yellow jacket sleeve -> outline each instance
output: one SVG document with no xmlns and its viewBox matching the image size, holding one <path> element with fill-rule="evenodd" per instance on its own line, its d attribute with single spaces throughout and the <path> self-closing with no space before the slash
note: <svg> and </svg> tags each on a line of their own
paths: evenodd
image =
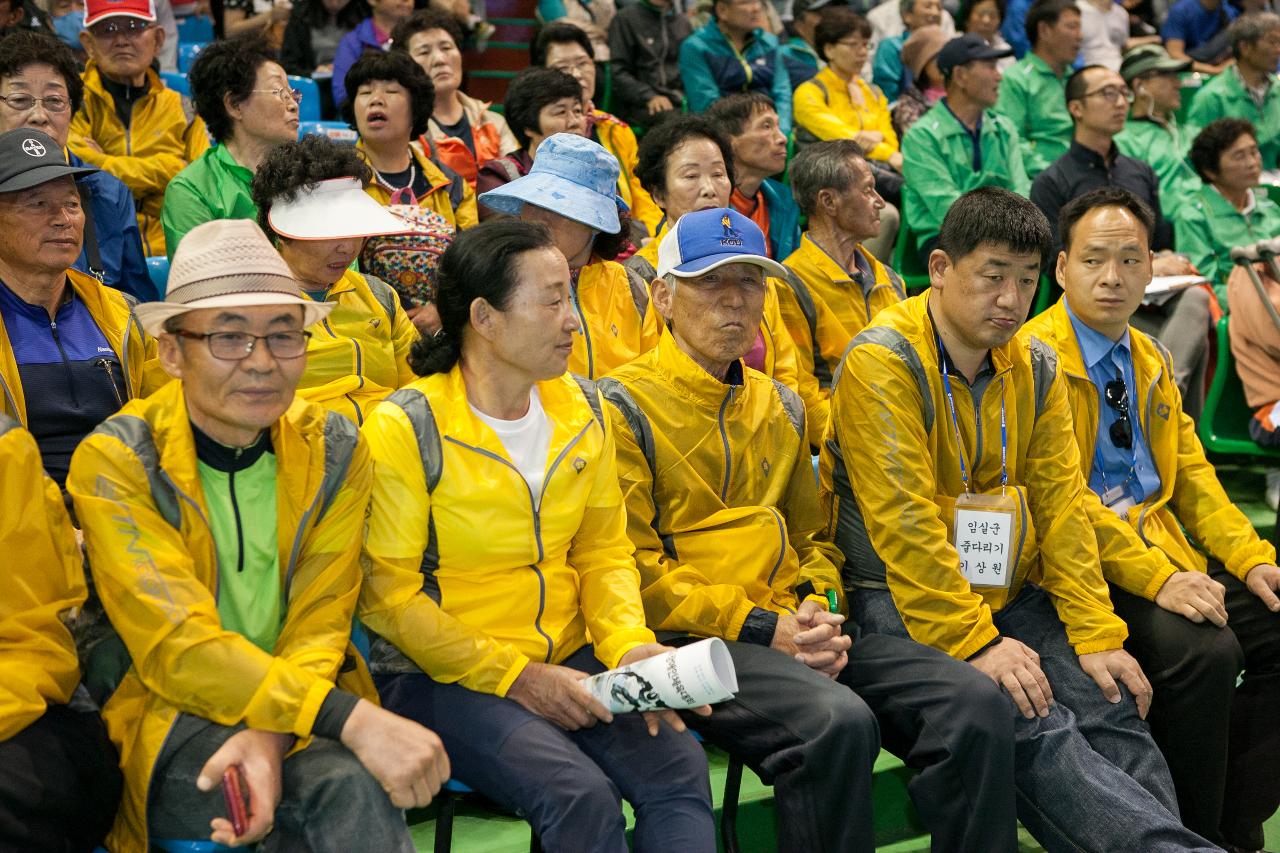
<svg viewBox="0 0 1280 853">
<path fill-rule="evenodd" d="M 385 402 L 372 410 L 362 429 L 373 459 L 373 482 L 367 530 L 360 562 L 365 576 L 360 596 L 360 618 L 368 627 L 389 641 L 436 681 L 457 683 L 476 691 L 503 696 L 530 660 L 514 647 L 470 627 L 450 615 L 423 592 L 422 559 L 426 547 L 431 498 L 428 493 L 413 427 L 403 409 Z"/>
<path fill-rule="evenodd" d="M 478 204 L 475 189 L 470 183 L 463 181 L 463 198 L 454 211 L 456 226 L 458 231 L 473 227 L 479 223 Z"/>
<path fill-rule="evenodd" d="M 862 129 L 836 115 L 821 89 L 812 82 L 806 82 L 797 87 L 793 95 L 793 106 L 796 124 L 820 140 L 849 139 Z"/>
<path fill-rule="evenodd" d="M 87 598 L 80 553 L 59 489 L 42 471 L 40 453 L 32 436 L 23 429 L 13 428 L 0 437 L 0 505 L 7 509 L 0 516 L 0 544 L 10 563 L 0 575 L 0 742 L 14 736 L 43 715 L 48 704 L 66 704 L 80 679 L 74 641 L 59 616 L 81 606 Z"/>
<path fill-rule="evenodd" d="M 615 452 L 615 431 L 606 417 L 603 424 L 604 441 L 579 530 L 572 541 L 566 561 L 579 575 L 581 607 L 594 643 L 596 657 L 611 669 L 632 648 L 656 641 L 652 632 L 647 626 L 633 546 L 627 536 L 627 511 L 620 488 Z"/>
<path fill-rule="evenodd" d="M 1121 648 L 1128 633 L 1126 625 L 1112 610 L 1108 589 L 1101 570 L 1096 540 L 1086 512 L 1084 494 L 1088 489 L 1083 478 L 1063 374 L 1056 370 L 1041 410 L 1035 422 L 1027 453 L 1025 481 L 1028 485 L 1028 499 L 1039 542 L 1040 584 L 1049 593 L 1077 655 Z"/>
<path fill-rule="evenodd" d="M 391 334 L 393 349 L 397 371 L 397 379 L 398 387 L 403 387 L 417 378 L 408 361 L 409 352 L 413 345 L 419 338 L 420 334 L 405 310 L 397 301 Z"/>
<path fill-rule="evenodd" d="M 126 184 L 135 196 L 144 196 L 164 192 L 170 180 L 189 163 L 175 154 L 158 152 L 144 157 L 105 154 L 95 145 L 88 144 L 94 139 L 94 129 L 86 111 L 82 109 L 73 114 L 67 146 L 72 152 L 91 165 L 108 172 Z"/>
<path fill-rule="evenodd" d="M 223 630 L 213 593 L 196 575 L 194 560 L 181 532 L 168 524 L 155 507 L 141 461 L 116 438 L 103 434 L 90 434 L 74 453 L 68 483 L 85 537 L 96 588 L 106 612 L 132 658 L 134 669 L 146 688 L 177 709 L 222 725 L 236 724 L 306 737 L 333 682 L 317 673 L 316 657 L 335 654 L 315 642 L 289 656 L 267 654 L 237 632 Z M 303 625 L 321 611 L 331 624 L 337 617 L 324 596 L 356 581 L 354 573 L 335 563 L 321 572 L 309 553 L 299 558 L 321 577 L 312 585 L 330 589 L 303 588 L 296 579 L 281 637 L 307 634 Z M 358 517 L 362 509 L 349 500 L 348 504 Z M 352 614 L 346 609 L 347 633 Z"/>
<path fill-rule="evenodd" d="M 970 586 L 960 571 L 958 554 L 948 539 L 948 531 L 936 500 L 937 484 L 922 415 L 923 400 L 917 383 L 901 360 L 879 346 L 865 345 L 850 349 L 832 400 L 834 429 L 871 544 L 886 564 L 886 580 L 910 637 L 960 659 L 967 659 L 998 636 L 989 606 Z"/>
<path fill-rule="evenodd" d="M 838 599 L 844 598 L 839 568 L 845 560 L 836 545 L 821 538 L 824 526 L 818 502 L 816 481 L 807 446 L 802 441 L 800 454 L 794 465 L 779 507 L 785 519 L 789 541 L 799 557 L 799 569 L 796 581 L 797 588 L 808 582 L 814 587 L 812 597 L 820 601 L 825 609 L 828 602 L 826 596 L 827 590 L 835 590 Z"/>
<path fill-rule="evenodd" d="M 772 377 L 795 391 L 805 405 L 808 444 L 813 447 L 819 446 L 829 418 L 830 406 L 812 371 L 812 360 L 805 364 L 784 314 L 783 301 L 789 293 L 789 285 L 772 277 L 768 282 L 768 289 L 764 309 L 763 325 L 773 350 Z"/>
</svg>

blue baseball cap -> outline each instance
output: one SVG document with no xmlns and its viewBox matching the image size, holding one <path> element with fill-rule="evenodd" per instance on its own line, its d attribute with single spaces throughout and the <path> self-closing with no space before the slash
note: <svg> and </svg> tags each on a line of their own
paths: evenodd
<svg viewBox="0 0 1280 853">
<path fill-rule="evenodd" d="M 528 174 L 480 195 L 478 201 L 498 213 L 518 216 L 526 202 L 551 211 L 605 233 L 617 233 L 620 229 L 618 210 L 628 208 L 616 192 L 620 169 L 617 159 L 599 144 L 576 134 L 558 133 L 545 139 L 536 150 L 533 165 Z"/>
<path fill-rule="evenodd" d="M 754 222 L 731 208 L 715 208 L 684 214 L 668 232 L 659 245 L 657 275 L 661 277 L 669 273 L 682 278 L 696 277 L 729 263 L 749 263 L 762 268 L 767 275 L 781 278 L 787 275 L 785 267 L 767 257 L 768 250 L 764 235 Z"/>
</svg>

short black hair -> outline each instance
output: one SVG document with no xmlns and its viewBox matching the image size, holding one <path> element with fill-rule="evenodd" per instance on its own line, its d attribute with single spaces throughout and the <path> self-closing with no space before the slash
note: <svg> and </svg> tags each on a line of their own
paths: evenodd
<svg viewBox="0 0 1280 853">
<path fill-rule="evenodd" d="M 1039 208 L 1025 197 L 1000 187 L 986 186 L 965 193 L 953 203 L 944 217 L 938 241 L 938 248 L 945 252 L 953 264 L 972 253 L 984 244 L 1003 246 L 1015 254 L 1036 253 L 1042 265 L 1050 252 L 1054 242 L 1049 223 Z"/>
<path fill-rule="evenodd" d="M 1208 183 L 1212 181 L 1210 174 L 1219 172 L 1222 154 L 1246 134 L 1257 140 L 1257 133 L 1253 124 L 1245 119 L 1235 118 L 1222 118 L 1211 122 L 1203 128 L 1193 141 L 1188 156 L 1195 170 L 1204 182 Z"/>
<path fill-rule="evenodd" d="M 1115 207 L 1128 210 L 1143 226 L 1149 249 L 1155 226 L 1155 217 L 1151 208 L 1144 202 L 1131 192 L 1118 186 L 1105 186 L 1076 197 L 1063 206 L 1059 214 L 1058 231 L 1062 244 L 1063 251 L 1069 254 L 1073 228 L 1087 213 L 1098 208 Z"/>
<path fill-rule="evenodd" d="M 814 30 L 814 50 L 823 60 L 827 59 L 825 52 L 826 47 L 855 34 L 865 39 L 871 39 L 872 28 L 865 18 L 846 6 L 828 6 L 820 10 L 818 22 Z"/>
<path fill-rule="evenodd" d="M 776 111 L 776 106 L 770 97 L 760 92 L 753 91 L 742 93 L 735 93 L 716 100 L 706 111 L 705 116 L 727 136 L 731 138 L 744 133 L 754 114 L 765 109 Z"/>
<path fill-rule="evenodd" d="M 534 40 L 530 44 L 530 58 L 532 66 L 539 67 L 546 65 L 546 56 L 550 46 L 554 44 L 573 43 L 580 45 L 591 59 L 595 60 L 595 52 L 589 36 L 582 28 L 568 21 L 562 20 L 547 24 L 541 28 Z"/>
<path fill-rule="evenodd" d="M 75 57 L 70 48 L 60 40 L 46 33 L 30 29 L 21 28 L 12 30 L 0 40 L 0 78 L 13 77 L 29 65 L 44 64 L 53 67 L 63 79 L 67 89 L 71 113 L 78 112 L 83 102 L 84 87 Z"/>
<path fill-rule="evenodd" d="M 335 178 L 357 178 L 366 188 L 372 179 L 371 169 L 354 146 L 334 141 L 323 135 L 309 134 L 296 141 L 274 146 L 266 155 L 256 170 L 252 182 L 252 198 L 258 209 L 258 223 L 264 233 L 273 238 L 279 237 L 269 225 L 269 213 L 274 203 L 291 201 L 297 198 L 299 191 L 312 184 Z"/>
<path fill-rule="evenodd" d="M 1044 23 L 1052 27 L 1056 25 L 1063 14 L 1069 10 L 1079 14 L 1079 10 L 1074 0 L 1035 0 L 1027 11 L 1025 22 L 1025 31 L 1030 45 L 1034 48 L 1038 46 L 1038 29 L 1040 24 Z"/>
<path fill-rule="evenodd" d="M 200 51 L 188 73 L 188 82 L 196 111 L 205 122 L 208 132 L 215 142 L 223 142 L 231 136 L 233 124 L 224 104 L 224 97 L 229 95 L 233 103 L 240 103 L 252 96 L 258 70 L 264 63 L 277 61 L 268 44 L 261 36 L 253 35 L 213 42 Z"/>
<path fill-rule="evenodd" d="M 1083 99 L 1087 89 L 1086 72 L 1099 69 L 1104 70 L 1109 70 L 1106 65 L 1092 64 L 1083 66 L 1069 75 L 1064 88 L 1065 103 L 1069 104 L 1074 101 Z"/>
<path fill-rule="evenodd" d="M 965 33 L 969 31 L 969 21 L 976 6 L 985 0 L 961 0 L 954 22 L 957 32 Z M 1002 22 L 1006 12 L 1005 0 L 994 0 Z"/>
<path fill-rule="evenodd" d="M 658 124 L 643 135 L 638 146 L 637 163 L 634 171 L 644 189 L 651 195 L 666 196 L 666 170 L 668 157 L 680 146 L 691 139 L 708 139 L 718 147 L 724 160 L 727 174 L 731 185 L 736 183 L 731 143 L 718 127 L 705 116 L 698 114 L 686 114 L 672 117 Z"/>
<path fill-rule="evenodd" d="M 435 8 L 427 7 L 414 12 L 411 16 L 394 27 L 391 34 L 391 51 L 408 52 L 409 42 L 414 35 L 436 29 L 442 30 L 449 34 L 458 48 L 462 49 L 464 38 L 462 29 L 456 18 Z"/>
<path fill-rule="evenodd" d="M 473 301 L 481 297 L 498 311 L 506 311 L 513 293 L 519 285 L 517 266 L 523 253 L 556 246 L 550 232 L 543 224 L 527 222 L 514 217 L 502 217 L 459 231 L 441 257 L 438 271 L 436 305 L 442 326 L 437 334 L 421 337 L 411 348 L 408 359 L 411 369 L 420 376 L 449 372 L 460 359 L 466 330 L 470 325 L 470 312 Z"/>
<path fill-rule="evenodd" d="M 353 129 L 358 129 L 354 109 L 354 100 L 360 87 L 374 81 L 386 81 L 395 82 L 402 86 L 410 96 L 411 114 L 410 139 L 414 139 L 426 133 L 434 107 L 435 89 L 430 77 L 406 52 L 375 52 L 362 55 L 351 67 L 344 78 L 346 89 L 346 99 L 341 106 L 342 119 Z"/>
<path fill-rule="evenodd" d="M 572 98 L 581 101 L 582 90 L 576 79 L 561 70 L 540 67 L 533 67 L 519 72 L 512 80 L 507 89 L 503 113 L 509 127 L 523 150 L 529 146 L 531 132 L 540 133 L 539 114 L 544 107 L 564 98 Z"/>
</svg>

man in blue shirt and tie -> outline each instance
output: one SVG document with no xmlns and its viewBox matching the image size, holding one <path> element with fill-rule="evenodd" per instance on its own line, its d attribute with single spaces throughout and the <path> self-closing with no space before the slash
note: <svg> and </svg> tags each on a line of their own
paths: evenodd
<svg viewBox="0 0 1280 853">
<path fill-rule="evenodd" d="M 1170 354 L 1161 344 L 1128 324 L 1152 277 L 1150 239 L 1155 217 L 1146 205 L 1126 190 L 1109 186 L 1078 197 L 1062 208 L 1059 229 L 1063 245 L 1055 273 L 1066 294 L 1057 304 L 1027 324 L 1020 335 L 1038 338 L 1056 349 L 1067 384 L 1082 467 L 1090 488 L 1084 499 L 1094 525 L 1115 611 L 1130 627 L 1125 646 L 1149 673 L 1155 692 L 1148 723 L 1170 766 L 1184 824 L 1230 851 L 1262 848 L 1262 823 L 1280 807 L 1280 728 L 1273 723 L 1280 704 L 1280 574 L 1273 545 L 1260 540 L 1250 523 L 1226 495 L 1183 409 Z"/>
</svg>

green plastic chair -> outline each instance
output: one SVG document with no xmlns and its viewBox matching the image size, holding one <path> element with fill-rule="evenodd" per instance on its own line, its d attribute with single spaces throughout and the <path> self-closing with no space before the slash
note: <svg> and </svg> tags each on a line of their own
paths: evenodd
<svg viewBox="0 0 1280 853">
<path fill-rule="evenodd" d="M 928 272 L 920 262 L 918 248 L 915 235 L 910 229 L 904 214 L 900 221 L 898 237 L 894 247 L 893 268 L 901 277 L 909 294 L 915 295 L 931 286 Z"/>
<path fill-rule="evenodd" d="M 1197 427 L 1198 434 L 1206 450 L 1216 454 L 1245 456 L 1268 459 L 1280 459 L 1280 450 L 1262 448 L 1248 434 L 1248 424 L 1253 412 L 1246 402 L 1242 385 L 1235 368 L 1230 348 L 1227 315 L 1218 320 L 1216 331 L 1217 343 L 1217 363 L 1208 392 L 1203 412 Z"/>
</svg>

